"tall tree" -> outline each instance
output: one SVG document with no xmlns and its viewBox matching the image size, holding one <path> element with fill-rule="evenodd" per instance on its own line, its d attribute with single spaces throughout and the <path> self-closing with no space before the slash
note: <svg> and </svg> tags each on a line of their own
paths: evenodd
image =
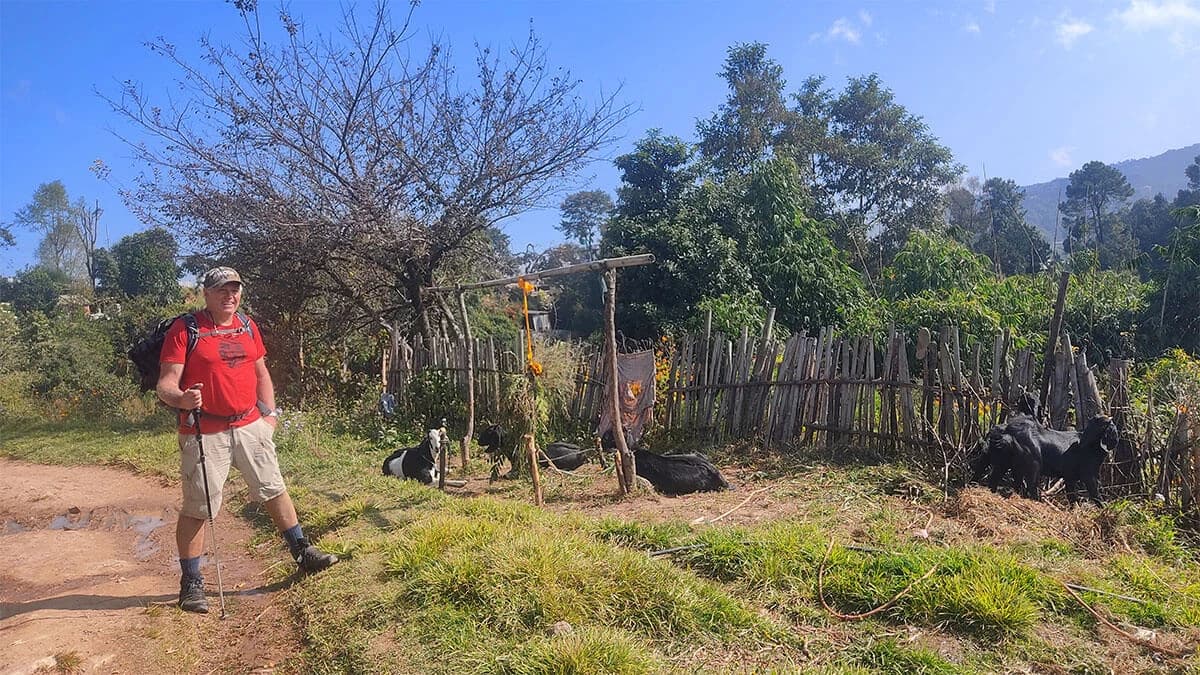
<svg viewBox="0 0 1200 675">
<path fill-rule="evenodd" d="M 1065 193 L 1066 199 L 1059 207 L 1067 223 L 1068 231 L 1067 244 L 1072 252 L 1090 246 L 1096 249 L 1103 266 L 1110 267 L 1130 259 L 1132 241 L 1127 229 L 1118 216 L 1117 209 L 1133 196 L 1135 190 L 1120 171 L 1099 161 L 1091 161 L 1071 173 Z"/>
<path fill-rule="evenodd" d="M 75 233 L 78 238 L 89 285 L 92 291 L 96 290 L 99 267 L 97 259 L 97 244 L 100 218 L 103 212 L 97 200 L 93 207 L 88 207 L 84 199 L 80 197 L 72 207 L 72 215 Z"/>
<path fill-rule="evenodd" d="M 281 304 L 296 308 L 313 297 L 331 300 L 319 310 L 344 331 L 385 321 L 394 331 L 432 333 L 421 288 L 445 279 L 445 269 L 468 269 L 496 223 L 544 203 L 609 143 L 632 110 L 610 95 L 588 103 L 568 72 L 551 67 L 544 49 L 534 35 L 503 53 L 478 47 L 472 77 L 458 74 L 449 47 L 435 39 L 427 50 L 411 45 L 408 18 L 397 26 L 383 2 L 364 20 L 347 11 L 344 29 L 337 35 L 312 33 L 286 10 L 280 13 L 282 36 L 277 44 L 264 35 L 253 3 L 237 3 L 245 20 L 244 44 L 225 46 L 202 40 L 202 61 L 192 63 L 163 40 L 154 48 L 184 75 L 176 102 L 156 103 L 132 83 L 109 102 L 145 136 L 130 142 L 136 156 L 160 174 L 143 181 L 131 205 L 147 204 L 146 217 L 175 224 L 197 251 L 242 266 L 250 275 L 269 268 L 272 284 L 259 284 L 257 293 L 277 295 Z"/>
<path fill-rule="evenodd" d="M 118 284 L 122 292 L 131 297 L 146 296 L 162 303 L 178 300 L 180 296 L 179 268 L 176 262 L 178 254 L 178 246 L 173 234 L 162 228 L 151 229 L 125 236 L 111 247 L 111 255 L 116 264 Z"/>
<path fill-rule="evenodd" d="M 590 255 L 595 252 L 605 223 L 614 211 L 614 204 L 606 191 L 599 190 L 577 192 L 568 196 L 560 206 L 561 218 L 557 229 L 572 240 L 579 243 Z"/>
<path fill-rule="evenodd" d="M 685 192 L 694 185 L 698 177 L 698 171 L 692 163 L 693 151 L 690 145 L 675 136 L 662 136 L 659 129 L 652 129 L 636 144 L 633 152 L 618 157 L 614 162 L 621 173 L 621 183 L 617 190 L 618 200 L 616 214 L 628 218 L 643 218 L 666 217 L 675 214 L 680 207 Z"/>
<path fill-rule="evenodd" d="M 979 215 L 984 225 L 982 235 L 972 244 L 972 249 L 991 258 L 995 271 L 1006 274 L 1035 273 L 1049 262 L 1051 252 L 1049 244 L 1039 230 L 1027 221 L 1024 204 L 1024 191 L 1012 180 L 993 177 L 984 183 L 980 200 Z"/>
<path fill-rule="evenodd" d="M 40 265 L 59 271 L 73 279 L 82 279 L 87 271 L 83 264 L 84 254 L 80 238 L 77 231 L 76 212 L 61 181 L 56 180 L 39 186 L 30 202 L 15 214 L 14 223 L 42 236 L 37 251 Z"/>
<path fill-rule="evenodd" d="M 786 128 L 791 114 L 786 105 L 784 91 L 786 84 L 781 66 L 767 56 L 767 45 L 756 42 L 738 44 L 730 47 L 721 75 L 729 87 L 727 99 L 709 120 L 697 122 L 700 152 L 717 173 L 734 172 L 747 173 L 756 163 L 771 157 L 773 148 Z"/>
<path fill-rule="evenodd" d="M 954 162 L 952 152 L 937 141 L 923 120 L 895 101 L 895 97 L 875 73 L 864 77 L 850 78 L 844 90 L 838 95 L 824 88 L 823 78 L 809 78 L 796 96 L 796 114 L 790 142 L 800 164 L 811 169 L 816 216 L 832 218 L 838 227 L 838 242 L 856 251 L 859 265 L 868 273 L 895 254 L 913 228 L 930 228 L 943 220 L 943 188 L 953 183 L 962 173 L 964 168 Z M 865 243 L 873 236 L 877 262 L 869 264 Z"/>
</svg>

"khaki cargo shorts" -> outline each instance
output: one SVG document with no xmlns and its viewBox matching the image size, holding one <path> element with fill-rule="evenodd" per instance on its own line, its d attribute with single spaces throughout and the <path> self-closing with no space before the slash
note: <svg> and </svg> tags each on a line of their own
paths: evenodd
<svg viewBox="0 0 1200 675">
<path fill-rule="evenodd" d="M 281 494 L 286 490 L 278 465 L 273 437 L 273 428 L 261 418 L 250 424 L 210 434 L 202 434 L 212 512 L 215 518 L 222 503 L 223 489 L 232 463 L 241 473 L 249 488 L 250 501 L 265 502 Z M 180 434 L 178 438 L 181 454 L 181 472 L 183 492 L 182 514 L 193 518 L 208 519 L 203 473 L 199 463 L 199 449 L 195 434 Z"/>
</svg>

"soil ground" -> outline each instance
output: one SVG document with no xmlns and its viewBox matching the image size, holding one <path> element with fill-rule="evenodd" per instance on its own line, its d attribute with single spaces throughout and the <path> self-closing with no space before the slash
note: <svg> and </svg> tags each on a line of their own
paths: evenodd
<svg viewBox="0 0 1200 675">
<path fill-rule="evenodd" d="M 279 540 L 255 543 L 254 530 L 246 520 L 223 512 L 216 522 L 227 616 L 221 621 L 214 566 L 204 563 L 212 607 L 209 615 L 187 614 L 176 608 L 179 574 L 173 529 L 180 500 L 178 489 L 158 480 L 108 468 L 46 466 L 0 459 L 0 614 L 0 674 L 11 675 L 40 672 L 136 673 L 163 672 L 270 672 L 297 652 L 297 634 L 280 599 L 291 580 L 269 583 L 273 570 L 279 578 L 279 563 L 290 564 Z"/>
</svg>

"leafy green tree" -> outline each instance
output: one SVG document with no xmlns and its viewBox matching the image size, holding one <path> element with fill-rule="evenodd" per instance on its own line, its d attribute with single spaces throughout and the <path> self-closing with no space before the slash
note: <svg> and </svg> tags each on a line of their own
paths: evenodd
<svg viewBox="0 0 1200 675">
<path fill-rule="evenodd" d="M 589 254 L 593 252 L 601 237 L 604 225 L 614 210 L 614 205 L 607 192 L 600 190 L 578 192 L 570 195 L 560 205 L 561 219 L 556 228 L 570 239 L 580 244 Z"/>
<path fill-rule="evenodd" d="M 728 172 L 748 173 L 756 164 L 771 157 L 775 146 L 788 126 L 791 114 L 787 107 L 784 92 L 786 84 L 781 66 L 766 55 L 767 45 L 754 42 L 734 45 L 728 49 L 726 61 L 720 75 L 730 88 L 727 98 L 711 118 L 697 122 L 700 152 L 718 175 Z"/>
<path fill-rule="evenodd" d="M 1173 204 L 1177 208 L 1200 204 L 1200 156 L 1197 156 L 1189 166 L 1185 170 L 1185 174 L 1188 179 L 1188 187 L 1178 192 Z"/>
<path fill-rule="evenodd" d="M 62 271 L 57 269 L 38 266 L 21 271 L 10 284 L 6 285 L 1 300 L 11 303 L 14 309 L 20 314 L 36 311 L 50 313 L 55 310 L 59 296 L 66 291 L 70 281 Z"/>
<path fill-rule="evenodd" d="M 872 269 L 865 246 L 869 234 L 874 233 L 875 252 L 885 263 L 903 244 L 910 230 L 928 228 L 943 219 L 942 187 L 955 182 L 964 169 L 953 161 L 953 154 L 930 133 L 924 121 L 901 106 L 875 73 L 866 77 L 850 78 L 844 91 L 835 96 L 822 88 L 822 78 L 809 79 L 797 100 L 797 110 L 806 131 L 797 135 L 796 151 L 813 165 L 817 217 L 832 217 L 839 227 L 839 243 L 853 248 L 864 271 Z M 825 139 L 811 137 L 824 128 Z M 814 147 L 799 146 L 806 141 Z"/>
<path fill-rule="evenodd" d="M 0 248 L 12 247 L 15 246 L 15 240 L 8 226 L 4 225 L 0 225 Z"/>
<path fill-rule="evenodd" d="M 86 274 L 84 263 L 85 253 L 76 228 L 77 213 L 69 198 L 65 187 L 61 181 L 56 180 L 39 186 L 30 202 L 15 214 L 14 223 L 42 236 L 37 251 L 39 265 L 62 272 L 72 279 L 84 279 Z"/>
<path fill-rule="evenodd" d="M 1118 271 L 1095 269 L 1074 275 L 1070 282 L 1063 318 L 1063 328 L 1071 337 L 1075 345 L 1087 350 L 1089 361 L 1094 364 L 1104 364 L 1112 357 L 1129 358 L 1137 354 L 1137 338 L 1153 292 L 1153 285 L 1142 282 L 1136 272 L 1124 270 Z"/>
<path fill-rule="evenodd" d="M 636 143 L 634 152 L 617 157 L 615 163 L 621 174 L 621 184 L 617 190 L 618 201 L 616 211 L 617 215 L 628 218 L 668 217 L 677 213 L 682 204 L 685 193 L 695 185 L 699 172 L 692 163 L 693 153 L 692 147 L 676 136 L 663 136 L 658 128 L 648 131 L 646 137 Z"/>
<path fill-rule="evenodd" d="M 752 279 L 768 304 L 777 308 L 778 321 L 792 330 L 806 329 L 811 332 L 827 325 L 843 325 L 866 294 L 861 279 L 849 264 L 843 251 L 835 247 L 829 235 L 830 224 L 814 220 L 805 214 L 808 201 L 797 167 L 790 158 L 779 158 L 760 165 L 753 174 L 744 199 L 745 225 L 742 229 L 742 259 L 754 262 L 749 266 Z"/>
<path fill-rule="evenodd" d="M 1036 273 L 1049 263 L 1051 256 L 1050 246 L 1039 230 L 1028 222 L 1023 204 L 1024 193 L 1012 179 L 991 178 L 983 184 L 979 213 L 985 224 L 984 234 L 976 240 L 973 250 L 989 256 L 997 270 L 1005 274 Z"/>
<path fill-rule="evenodd" d="M 989 279 L 987 260 L 944 234 L 918 231 L 912 234 L 901 251 L 897 253 L 891 265 L 884 270 L 882 276 L 883 286 L 886 296 L 894 300 L 916 295 L 924 291 L 940 292 L 956 289 L 973 289 Z"/>
<path fill-rule="evenodd" d="M 1133 254 L 1133 240 L 1126 225 L 1119 218 L 1118 208 L 1136 192 L 1120 171 L 1099 161 L 1092 161 L 1070 174 L 1065 194 L 1066 200 L 1059 206 L 1069 230 L 1064 246 L 1069 253 L 1088 247 L 1096 249 L 1103 267 L 1110 268 L 1129 261 Z"/>
<path fill-rule="evenodd" d="M 623 270 L 619 276 L 617 316 L 618 325 L 625 334 L 635 337 L 652 337 L 681 328 L 693 317 L 694 310 L 704 298 L 747 292 L 751 287 L 748 268 L 739 259 L 737 242 L 726 234 L 704 213 L 689 206 L 680 209 L 675 215 L 660 219 L 617 217 L 611 221 L 602 245 L 602 255 L 607 257 L 649 252 L 656 256 L 656 264 Z"/>
<path fill-rule="evenodd" d="M 173 235 L 165 229 L 158 227 L 126 236 L 113 245 L 111 254 L 116 263 L 118 285 L 122 292 L 131 297 L 148 296 L 162 303 L 177 301 L 181 293 L 178 280 L 180 271 L 176 261 L 178 254 L 178 246 Z"/>
<path fill-rule="evenodd" d="M 94 257 L 94 277 L 98 293 L 105 295 L 113 295 L 120 292 L 120 280 L 119 267 L 115 257 L 106 248 L 98 248 Z M 195 276 L 199 276 L 202 272 L 197 272 Z"/>
<path fill-rule="evenodd" d="M 1159 281 L 1159 290 L 1155 293 L 1150 322 L 1158 329 L 1147 332 L 1152 337 L 1145 351 L 1157 351 L 1170 346 L 1179 346 L 1195 354 L 1200 354 L 1200 292 L 1200 204 L 1173 209 L 1172 216 L 1177 219 L 1178 225 L 1171 233 L 1167 242 L 1154 250 L 1163 268 L 1156 276 Z"/>
</svg>

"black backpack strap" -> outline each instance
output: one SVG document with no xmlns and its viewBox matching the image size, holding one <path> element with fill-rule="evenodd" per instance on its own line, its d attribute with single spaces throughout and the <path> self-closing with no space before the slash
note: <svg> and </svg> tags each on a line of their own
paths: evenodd
<svg viewBox="0 0 1200 675">
<path fill-rule="evenodd" d="M 194 314 L 189 312 L 178 317 L 184 321 L 188 339 L 185 355 L 185 365 L 187 357 L 194 349 L 200 337 L 198 322 Z"/>
<path fill-rule="evenodd" d="M 245 332 L 249 333 L 252 338 L 253 336 L 253 330 L 249 318 L 245 314 L 241 312 L 237 312 L 236 314 Z"/>
</svg>

